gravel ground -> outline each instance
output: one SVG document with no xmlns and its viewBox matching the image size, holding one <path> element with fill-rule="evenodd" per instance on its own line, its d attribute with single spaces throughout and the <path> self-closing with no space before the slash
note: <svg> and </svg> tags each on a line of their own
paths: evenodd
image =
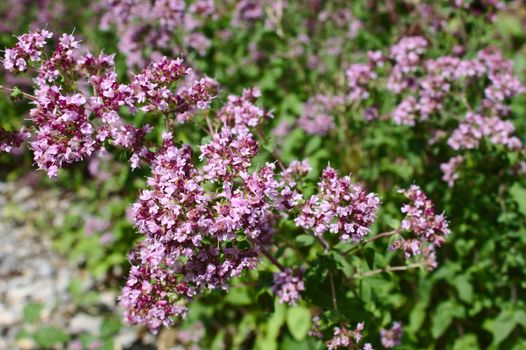
<svg viewBox="0 0 526 350">
<path fill-rule="evenodd" d="M 20 187 L 12 183 L 0 183 L 0 256 L 0 349 L 34 349 L 36 346 L 30 338 L 16 339 L 17 334 L 23 329 L 30 332 L 37 326 L 23 321 L 23 308 L 30 303 L 41 303 L 43 307 L 37 325 L 52 325 L 64 330 L 69 334 L 78 334 L 82 333 L 97 334 L 103 318 L 95 313 L 78 309 L 72 297 L 67 291 L 72 279 L 80 280 L 87 291 L 95 283 L 86 272 L 70 264 L 53 250 L 51 237 L 44 232 L 39 232 L 32 223 L 32 216 L 44 210 L 53 213 L 53 225 L 60 224 L 62 208 L 68 207 L 68 200 L 58 198 L 50 192 L 34 192 L 30 187 Z M 124 327 L 115 339 L 115 349 L 152 349 L 156 340 L 153 336 L 143 335 L 139 343 L 139 329 Z M 100 296 L 101 309 L 109 310 L 113 313 L 121 313 L 116 304 L 116 292 L 103 292 Z"/>
</svg>

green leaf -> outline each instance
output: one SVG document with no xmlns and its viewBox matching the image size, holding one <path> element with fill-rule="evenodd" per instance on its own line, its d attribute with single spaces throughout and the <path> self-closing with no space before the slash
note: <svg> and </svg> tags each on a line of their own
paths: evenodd
<svg viewBox="0 0 526 350">
<path fill-rule="evenodd" d="M 100 332 L 100 333 L 102 337 L 109 337 L 113 335 L 117 334 L 122 327 L 122 322 L 118 319 L 105 319 L 101 325 Z"/>
<path fill-rule="evenodd" d="M 252 303 L 252 299 L 249 294 L 248 289 L 249 288 L 243 287 L 237 287 L 239 288 L 234 288 L 230 289 L 225 299 L 227 303 L 229 303 L 233 305 L 249 305 Z"/>
<path fill-rule="evenodd" d="M 305 154 L 310 155 L 312 154 L 319 149 L 322 143 L 322 140 L 320 136 L 312 136 L 307 143 L 305 149 Z"/>
<path fill-rule="evenodd" d="M 296 242 L 301 246 L 305 246 L 305 247 L 313 245 L 315 241 L 314 237 L 310 236 L 312 235 L 301 234 L 296 237 Z"/>
<path fill-rule="evenodd" d="M 256 324 L 254 315 L 250 314 L 246 314 L 241 321 L 238 326 L 237 331 L 234 336 L 233 343 L 233 345 L 237 348 L 241 347 L 240 346 L 250 333 L 251 332 L 253 331 L 256 326 Z"/>
<path fill-rule="evenodd" d="M 43 304 L 39 303 L 29 303 L 24 307 L 23 312 L 23 320 L 28 323 L 34 323 L 39 320 L 40 314 L 43 308 Z"/>
<path fill-rule="evenodd" d="M 426 315 L 425 311 L 426 309 L 426 305 L 422 303 L 419 302 L 413 309 L 410 314 L 409 319 L 409 325 L 408 329 L 411 333 L 416 334 L 421 327 L 423 323 L 425 320 Z"/>
<path fill-rule="evenodd" d="M 14 87 L 12 90 L 10 97 L 13 102 L 14 100 L 14 102 L 22 100 L 23 96 L 23 92 L 17 87 Z"/>
<path fill-rule="evenodd" d="M 463 275 L 461 275 L 456 277 L 453 281 L 453 283 L 457 290 L 459 295 L 460 300 L 461 300 L 467 303 L 471 303 L 473 299 L 473 288 L 467 276 Z"/>
<path fill-rule="evenodd" d="M 511 195 L 517 204 L 518 204 L 519 210 L 525 217 L 526 215 L 526 189 L 519 184 L 520 183 L 515 183 L 509 190 Z"/>
<path fill-rule="evenodd" d="M 479 347 L 476 336 L 473 334 L 466 334 L 466 335 L 460 338 L 454 343 L 453 350 L 477 350 L 480 348 Z"/>
<path fill-rule="evenodd" d="M 514 317 L 517 323 L 521 324 L 522 326 L 526 327 L 526 313 L 522 310 L 518 310 L 517 312 L 516 310 Z"/>
<path fill-rule="evenodd" d="M 523 36 L 524 34 L 523 28 L 522 24 L 519 19 L 515 14 L 500 14 L 497 18 L 495 25 L 501 34 L 508 36 L 510 35 L 515 36 Z"/>
<path fill-rule="evenodd" d="M 296 306 L 291 308 L 287 311 L 286 322 L 289 331 L 294 338 L 298 341 L 302 341 L 306 336 L 311 326 L 311 315 L 310 311 L 306 308 L 301 306 Z"/>
<path fill-rule="evenodd" d="M 445 332 L 452 322 L 455 317 L 459 318 L 463 317 L 464 313 L 464 309 L 461 305 L 457 304 L 453 301 L 449 300 L 441 303 L 435 311 L 432 321 L 432 326 L 431 331 L 433 338 L 437 339 Z"/>
<path fill-rule="evenodd" d="M 45 326 L 38 329 L 33 336 L 35 341 L 38 345 L 42 347 L 47 348 L 51 347 L 55 345 L 64 343 L 68 341 L 70 337 L 65 332 L 58 328 L 51 326 Z"/>
<path fill-rule="evenodd" d="M 488 320 L 484 323 L 483 328 L 489 331 L 493 336 L 493 345 L 498 345 L 509 336 L 509 335 L 517 325 L 517 320 L 515 316 L 515 312 L 511 309 L 505 309 L 493 320 Z"/>
<path fill-rule="evenodd" d="M 254 349 L 267 350 L 277 350 L 278 346 L 277 339 L 279 335 L 281 327 L 285 321 L 286 313 L 286 307 L 284 304 L 280 304 L 276 299 L 274 306 L 275 310 L 271 317 L 270 317 L 262 331 L 264 331 L 263 335 L 260 334 L 256 340 Z"/>
</svg>

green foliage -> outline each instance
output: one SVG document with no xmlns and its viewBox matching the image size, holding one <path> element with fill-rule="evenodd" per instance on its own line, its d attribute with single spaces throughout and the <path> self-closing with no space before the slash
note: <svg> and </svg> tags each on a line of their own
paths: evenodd
<svg viewBox="0 0 526 350">
<path fill-rule="evenodd" d="M 43 326 L 35 331 L 33 337 L 36 343 L 41 347 L 46 349 L 54 347 L 55 345 L 62 344 L 68 341 L 70 338 L 67 333 L 60 329 L 52 326 Z"/>
</svg>

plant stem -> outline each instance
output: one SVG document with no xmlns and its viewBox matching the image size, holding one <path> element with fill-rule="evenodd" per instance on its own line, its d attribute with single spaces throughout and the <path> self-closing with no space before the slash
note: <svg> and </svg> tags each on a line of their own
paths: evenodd
<svg viewBox="0 0 526 350">
<path fill-rule="evenodd" d="M 329 280 L 331 289 L 332 299 L 333 306 L 335 310 L 338 310 L 337 300 L 335 286 L 332 272 L 329 272 Z"/>
<path fill-rule="evenodd" d="M 280 158 L 277 154 L 274 149 L 270 149 L 270 151 L 273 157 L 274 157 L 282 171 L 285 171 L 286 169 L 286 168 Z M 255 129 L 255 131 L 258 137 L 262 139 L 267 145 L 268 143 L 268 141 L 265 136 L 259 129 Z"/>
<path fill-rule="evenodd" d="M 329 251 L 330 247 L 329 243 L 321 236 L 313 235 L 316 237 L 323 247 L 325 252 L 327 253 Z"/>
<path fill-rule="evenodd" d="M 397 266 L 389 266 L 385 268 L 381 269 L 377 269 L 362 273 L 355 275 L 356 278 L 361 278 L 373 276 L 382 273 L 387 272 L 402 271 L 411 269 L 425 266 L 425 263 L 421 262 L 417 263 L 414 263 L 409 265 Z"/>
<path fill-rule="evenodd" d="M 396 234 L 400 231 L 398 227 L 397 229 L 381 233 L 369 239 L 365 239 L 361 244 L 358 244 L 348 249 L 347 251 L 343 252 L 343 255 L 346 255 L 352 252 L 366 244 L 373 242 L 379 239 L 384 237 L 388 237 Z"/>
<path fill-rule="evenodd" d="M 23 92 L 22 91 L 22 96 L 26 98 L 27 99 L 34 101 L 37 101 L 37 97 L 33 95 Z M 14 89 L 8 88 L 1 85 L 0 86 L 0 92 L 4 92 L 10 94 L 14 93 Z"/>
<path fill-rule="evenodd" d="M 248 239 L 252 246 L 260 250 L 263 255 L 277 267 L 282 271 L 286 271 L 286 267 L 277 260 L 270 252 L 260 245 L 256 243 L 253 239 L 249 238 Z"/>
</svg>

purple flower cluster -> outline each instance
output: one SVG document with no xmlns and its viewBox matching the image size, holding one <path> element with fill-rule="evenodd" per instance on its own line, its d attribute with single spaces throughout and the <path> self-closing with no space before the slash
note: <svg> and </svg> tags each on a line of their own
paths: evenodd
<svg viewBox="0 0 526 350">
<path fill-rule="evenodd" d="M 433 203 L 421 189 L 418 185 L 413 185 L 408 189 L 399 191 L 410 201 L 401 208 L 401 212 L 405 214 L 405 218 L 402 220 L 401 229 L 412 232 L 416 238 L 408 239 L 400 238 L 394 241 L 391 248 L 404 250 L 406 259 L 412 256 L 422 255 L 426 263 L 426 267 L 431 268 L 436 267 L 436 262 L 434 248 L 442 245 L 445 241 L 446 237 L 450 232 L 446 218 L 443 214 L 436 214 Z"/>
<path fill-rule="evenodd" d="M 257 0 L 240 0 L 235 2 L 236 3 L 231 23 L 235 27 L 240 27 L 244 23 L 249 23 L 263 18 L 264 14 L 264 5 L 265 1 Z"/>
<path fill-rule="evenodd" d="M 417 236 L 422 238 L 435 245 L 440 246 L 445 240 L 445 238 L 449 233 L 448 223 L 443 214 L 436 215 L 432 201 L 428 199 L 425 193 L 416 185 L 412 185 L 409 189 L 399 191 L 409 200 L 409 204 L 404 205 L 401 210 L 406 215 L 401 225 L 403 229 L 413 232 Z"/>
<path fill-rule="evenodd" d="M 464 156 L 454 156 L 447 162 L 440 165 L 441 170 L 443 173 L 442 179 L 447 183 L 449 187 L 453 187 L 455 181 L 459 178 L 458 169 L 464 162 Z"/>
<path fill-rule="evenodd" d="M 350 102 L 365 100 L 369 97 L 368 84 L 371 81 L 376 79 L 377 77 L 376 73 L 373 70 L 371 65 L 367 64 L 353 64 L 347 69 L 346 74 L 348 84 L 350 89 L 349 94 L 347 97 Z"/>
<path fill-rule="evenodd" d="M 334 109 L 344 103 L 344 98 L 337 96 L 317 95 L 311 98 L 303 105 L 303 113 L 297 122 L 299 127 L 304 130 L 307 134 L 314 135 L 326 135 L 331 130 L 335 128 L 333 113 Z"/>
<path fill-rule="evenodd" d="M 143 111 L 157 110 L 167 114 L 173 113 L 178 121 L 186 121 L 194 113 L 196 109 L 208 109 L 214 93 L 217 87 L 217 83 L 211 79 L 207 78 L 199 79 L 190 82 L 190 86 L 182 86 L 175 90 L 174 88 L 177 83 L 191 75 L 191 68 L 186 65 L 181 58 L 173 60 L 164 57 L 158 61 L 153 62 L 139 74 L 134 77 L 130 86 L 138 103 L 143 104 Z"/>
<path fill-rule="evenodd" d="M 8 131 L 1 127 L 0 128 L 0 152 L 5 152 L 9 153 L 14 149 L 20 147 L 26 139 L 32 135 L 24 128 L 19 129 L 21 130 L 15 131 Z"/>
<path fill-rule="evenodd" d="M 40 61 L 42 53 L 48 39 L 52 38 L 52 33 L 46 30 L 37 30 L 17 37 L 18 41 L 15 47 L 5 50 L 4 62 L 3 63 L 6 70 L 10 72 L 15 72 L 17 71 L 22 72 L 27 70 L 28 66 L 28 61 L 36 62 Z"/>
<path fill-rule="evenodd" d="M 89 53 L 80 55 L 80 43 L 71 35 L 64 34 L 49 59 L 42 61 L 35 81 L 35 106 L 30 113 L 30 119 L 36 130 L 30 145 L 39 168 L 47 171 L 49 176 L 56 176 L 58 170 L 64 165 L 90 157 L 96 150 L 103 149 L 106 142 L 133 152 L 130 159 L 133 168 L 137 167 L 141 160 L 148 162 L 154 157 L 147 144 L 146 136 L 152 129 L 146 125 L 139 128 L 125 122 L 119 115 L 120 109 L 125 106 L 132 114 L 139 110 L 162 113 L 167 117 L 174 116 L 176 120 L 187 120 L 200 109 L 207 109 L 218 85 L 212 80 L 207 78 L 186 81 L 191 75 L 191 70 L 181 59 L 171 60 L 164 58 L 154 62 L 133 78 L 130 85 L 119 83 L 113 65 L 113 56 L 104 55 L 94 56 Z M 4 64 L 9 68 L 9 58 L 40 60 L 40 53 L 45 43 L 45 39 L 52 35 L 46 31 L 39 31 L 20 36 L 15 48 L 6 50 L 6 58 Z M 91 85 L 96 96 L 89 96 L 84 89 L 78 92 L 77 87 Z M 64 91 L 71 90 L 75 91 L 66 95 Z M 184 82 L 187 86 L 177 86 Z M 6 151 L 12 147 L 2 147 Z"/>
<path fill-rule="evenodd" d="M 229 107 L 218 111 L 218 120 L 224 125 L 221 130 L 212 134 L 212 141 L 200 147 L 200 158 L 204 163 L 201 168 L 193 164 L 194 158 L 190 146 L 175 147 L 171 133 L 164 133 L 162 147 L 156 152 L 151 162 L 152 174 L 148 181 L 149 188 L 143 191 L 133 207 L 133 219 L 136 227 L 146 238 L 140 252 L 140 266 L 151 266 L 157 274 L 160 267 L 173 270 L 177 280 L 171 280 L 172 288 L 183 283 L 186 289 L 173 298 L 181 301 L 205 290 L 218 288 L 227 289 L 229 280 L 240 275 L 245 269 L 254 269 L 259 261 L 261 246 L 269 243 L 277 216 L 275 208 L 284 208 L 292 200 L 286 196 L 294 185 L 294 177 L 306 171 L 308 165 L 304 163 L 294 163 L 285 171 L 284 180 L 278 181 L 274 163 L 270 163 L 253 172 L 249 170 L 253 158 L 257 155 L 258 145 L 247 128 L 257 123 L 268 114 L 240 98 L 231 97 Z M 143 318 L 144 308 L 159 309 L 157 304 L 137 304 L 135 300 L 129 301 L 128 290 L 122 292 L 130 321 L 144 323 L 154 329 L 158 327 L 160 318 L 154 318 L 155 324 Z M 279 291 L 292 302 L 295 297 L 286 285 Z M 171 314 L 167 312 L 169 320 L 161 319 L 163 325 L 179 314 L 179 309 Z M 244 237 L 251 243 L 248 248 L 238 237 Z M 253 96 L 251 92 L 245 92 L 245 99 Z M 296 288 L 301 290 L 299 281 Z M 148 278 L 147 273 L 140 278 Z M 283 200 L 279 193 L 284 193 Z M 234 134 L 233 128 L 238 128 Z"/>
<path fill-rule="evenodd" d="M 510 149 L 518 149 L 522 148 L 522 142 L 517 137 L 513 136 L 515 129 L 511 122 L 502 120 L 498 117 L 486 117 L 475 113 L 469 112 L 462 123 L 454 130 L 448 140 L 448 145 L 455 150 L 466 149 L 473 149 L 478 147 L 481 139 L 487 139 L 492 143 L 496 145 L 502 145 Z"/>
<path fill-rule="evenodd" d="M 31 22 L 30 28 L 36 28 L 41 27 L 54 22 L 54 20 L 62 17 L 64 12 L 64 4 L 56 0 L 4 0 L 0 9 L 0 18 L 2 18 L 2 22 L 0 24 L 0 32 L 5 33 L 9 33 L 18 32 L 23 25 L 25 28 L 26 22 L 29 18 Z M 24 18 L 24 22 L 20 20 Z"/>
<path fill-rule="evenodd" d="M 325 232 L 329 232 L 339 234 L 339 238 L 343 241 L 359 241 L 369 233 L 369 226 L 374 222 L 380 202 L 379 198 L 373 193 L 369 193 L 365 190 L 360 185 L 352 183 L 351 178 L 347 176 L 340 178 L 332 167 L 327 167 L 323 172 L 321 181 L 318 183 L 319 189 L 318 194 L 311 196 L 302 207 L 300 215 L 295 220 L 296 224 L 305 229 L 313 229 L 315 236 L 322 236 Z"/>
<path fill-rule="evenodd" d="M 357 324 L 356 329 L 352 330 L 345 328 L 339 327 L 335 327 L 333 337 L 326 343 L 328 350 L 357 348 L 358 344 L 361 340 L 363 336 L 361 334 L 364 329 L 364 323 L 362 322 Z M 373 350 L 371 344 L 365 343 L 362 349 L 365 350 Z"/>
<path fill-rule="evenodd" d="M 419 68 L 421 62 L 422 56 L 425 52 L 428 45 L 427 41 L 419 36 L 402 38 L 397 44 L 391 47 L 389 57 L 395 62 L 387 84 L 388 89 L 396 93 L 400 93 L 403 90 L 413 85 L 414 74 Z"/>
<path fill-rule="evenodd" d="M 217 114 L 217 116 L 224 126 L 229 127 L 232 133 L 240 135 L 245 135 L 249 132 L 249 128 L 254 128 L 266 118 L 270 118 L 273 116 L 261 108 L 255 105 L 256 100 L 261 96 L 259 89 L 255 88 L 250 89 L 244 89 L 242 96 L 230 95 L 224 107 L 221 108 Z"/>
<path fill-rule="evenodd" d="M 186 52 L 186 48 L 192 49 L 200 55 L 205 55 L 212 42 L 201 32 L 200 28 L 215 16 L 215 5 L 213 0 L 198 0 L 188 5 L 184 0 L 102 0 L 101 5 L 104 14 L 100 24 L 101 28 L 105 30 L 109 29 L 111 25 L 115 25 L 119 39 L 119 50 L 126 55 L 128 66 L 145 66 L 148 58 L 163 55 L 176 56 Z M 182 32 L 184 47 L 179 46 L 173 37 L 176 31 Z M 148 57 L 144 57 L 146 46 L 152 49 Z"/>
<path fill-rule="evenodd" d="M 34 158 L 39 168 L 46 171 L 50 177 L 56 176 L 59 169 L 66 163 L 72 163 L 89 157 L 98 147 L 94 133 L 94 126 L 89 120 L 89 113 L 86 107 L 86 99 L 82 94 L 62 95 L 58 87 L 54 86 L 47 90 L 46 95 L 40 95 L 35 108 L 31 110 L 31 118 L 37 129 L 34 138 L 29 145 L 34 153 Z"/>
<path fill-rule="evenodd" d="M 418 47 L 419 49 L 404 51 L 399 47 L 405 40 L 394 46 L 396 54 L 391 53 L 391 57 L 395 58 L 395 64 L 392 69 L 388 84 L 388 88 L 397 94 L 407 93 L 392 114 L 393 121 L 397 124 L 413 126 L 417 120 L 427 120 L 432 114 L 442 110 L 445 101 L 459 85 L 473 84 L 477 81 L 489 81 L 485 89 L 481 109 L 486 110 L 488 114 L 506 115 L 510 112 L 505 103 L 509 98 L 526 91 L 513 72 L 511 62 L 504 59 L 499 51 L 492 49 L 481 50 L 476 59 L 462 59 L 451 56 L 445 56 L 434 59 L 423 60 L 421 56 L 425 47 L 423 41 L 412 38 L 409 42 L 412 47 Z M 422 71 L 418 76 L 413 74 L 417 69 Z"/>
<path fill-rule="evenodd" d="M 401 125 L 414 126 L 416 121 L 418 117 L 418 110 L 417 101 L 414 96 L 408 96 L 400 102 L 391 115 L 392 120 L 397 124 Z"/>
<path fill-rule="evenodd" d="M 201 151 L 200 160 L 206 159 L 207 163 L 203 168 L 205 178 L 214 181 L 222 180 L 230 181 L 242 172 L 246 172 L 251 164 L 251 160 L 257 155 L 258 149 L 258 143 L 253 139 L 252 134 L 240 135 L 234 135 L 231 129 L 227 128 L 223 128 L 219 133 L 214 134 L 212 140 L 207 144 L 201 146 Z"/>
<path fill-rule="evenodd" d="M 383 347 L 388 348 L 393 348 L 400 345 L 400 341 L 403 333 L 402 325 L 398 322 L 394 322 L 390 329 L 380 329 L 381 341 Z"/>
<path fill-rule="evenodd" d="M 271 180 L 273 167 L 266 167 L 251 175 L 240 174 L 244 182 L 241 188 L 231 182 L 224 181 L 220 193 L 210 192 L 204 189 L 206 175 L 192 164 L 192 153 L 189 145 L 178 148 L 173 145 L 172 136 L 166 133 L 162 149 L 156 155 L 152 163 L 152 175 L 148 180 L 149 189 L 143 191 L 133 209 L 135 225 L 141 233 L 146 234 L 145 248 L 141 249 L 141 265 L 150 264 L 156 267 L 170 267 L 177 272 L 176 276 L 194 293 L 203 289 L 218 288 L 226 289 L 228 280 L 241 274 L 243 270 L 254 268 L 259 260 L 257 249 L 241 249 L 236 243 L 237 234 L 241 229 L 252 238 L 257 239 L 269 231 L 272 217 L 267 199 L 275 191 L 266 187 Z M 143 322 L 139 312 L 144 312 L 142 305 L 128 304 L 124 305 L 133 312 L 129 316 L 137 322 Z M 123 291 L 122 299 L 127 300 L 127 292 Z M 192 296 L 186 292 L 186 297 Z M 232 245 L 227 244 L 230 240 Z"/>
<path fill-rule="evenodd" d="M 177 278 L 177 273 L 171 266 L 168 261 L 158 261 L 154 263 L 150 263 L 143 258 L 138 256 L 138 252 L 131 255 L 133 260 L 140 261 L 140 264 L 134 264 L 131 269 L 127 280 L 120 297 L 120 304 L 126 309 L 125 313 L 125 317 L 128 322 L 132 324 L 142 323 L 155 332 L 160 326 L 169 326 L 173 325 L 173 317 L 179 315 L 184 316 L 187 311 L 185 300 L 180 297 L 191 296 L 194 292 L 183 282 L 179 282 Z"/>
<path fill-rule="evenodd" d="M 274 274 L 274 283 L 272 289 L 279 299 L 279 303 L 286 303 L 290 305 L 296 305 L 298 301 L 301 297 L 301 293 L 305 289 L 301 270 L 297 270 L 293 271 L 290 269 L 280 272 Z"/>
</svg>

